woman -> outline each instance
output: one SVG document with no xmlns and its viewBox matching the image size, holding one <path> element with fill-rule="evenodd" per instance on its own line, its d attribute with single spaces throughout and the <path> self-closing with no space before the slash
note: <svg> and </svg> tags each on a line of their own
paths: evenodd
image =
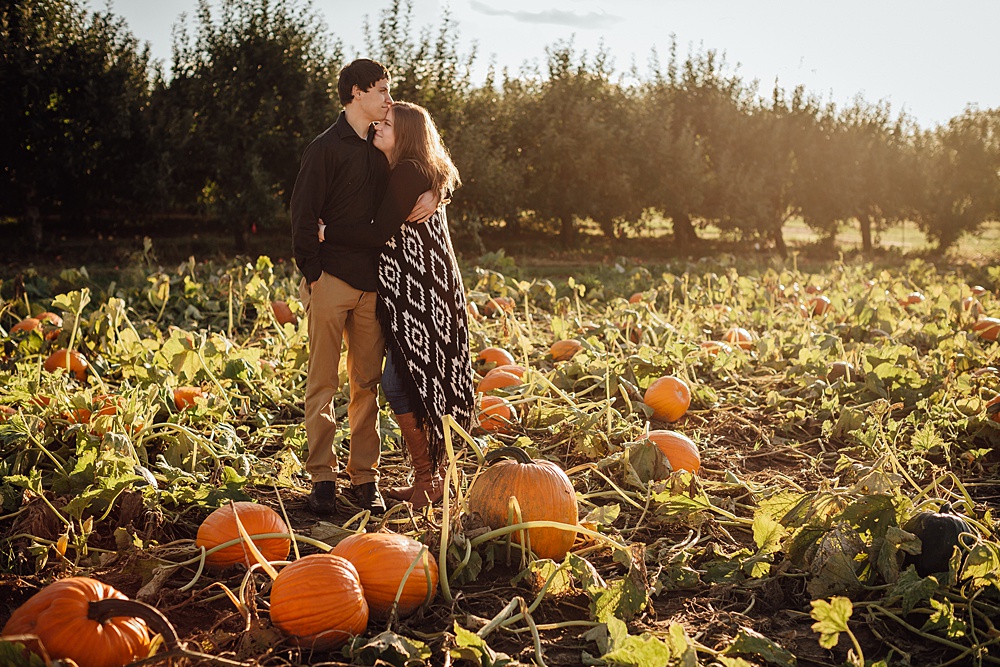
<svg viewBox="0 0 1000 667">
<path fill-rule="evenodd" d="M 381 385 L 400 428 L 414 468 L 414 485 L 388 490 L 389 497 L 411 502 L 416 510 L 436 501 L 444 494 L 441 470 L 444 451 L 443 416 L 449 414 L 467 431 L 474 423 L 474 396 L 465 291 L 451 242 L 443 205 L 426 223 L 416 224 L 404 222 L 418 197 L 427 190 L 440 194 L 441 201 L 460 183 L 459 175 L 428 112 L 417 104 L 395 102 L 375 132 L 374 145 L 386 155 L 392 170 L 387 189 L 372 224 L 338 236 L 338 242 L 380 249 L 377 313 L 386 340 L 386 361 Z M 320 239 L 337 231 L 320 223 Z"/>
</svg>

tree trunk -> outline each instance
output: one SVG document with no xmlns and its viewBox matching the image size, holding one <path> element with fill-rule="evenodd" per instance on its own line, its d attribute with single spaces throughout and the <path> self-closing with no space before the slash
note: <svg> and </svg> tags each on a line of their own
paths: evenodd
<svg viewBox="0 0 1000 667">
<path fill-rule="evenodd" d="M 787 258 L 788 252 L 787 246 L 783 238 L 781 226 L 777 226 L 772 232 L 772 236 L 775 244 L 775 248 L 779 254 L 783 259 Z"/>
<path fill-rule="evenodd" d="M 859 216 L 859 223 L 862 240 L 862 250 L 865 255 L 870 254 L 872 250 L 872 230 L 873 222 L 871 216 Z"/>
<path fill-rule="evenodd" d="M 246 254 L 248 250 L 248 225 L 241 223 L 233 223 L 235 253 L 240 254 Z"/>
<path fill-rule="evenodd" d="M 671 214 L 675 242 L 678 248 L 683 250 L 688 249 L 700 240 L 693 226 L 690 215 L 686 212 L 680 212 Z"/>
<path fill-rule="evenodd" d="M 575 246 L 576 242 L 577 231 L 572 214 L 565 214 L 560 217 L 561 225 L 560 235 L 562 244 L 564 248 L 571 248 Z"/>
</svg>

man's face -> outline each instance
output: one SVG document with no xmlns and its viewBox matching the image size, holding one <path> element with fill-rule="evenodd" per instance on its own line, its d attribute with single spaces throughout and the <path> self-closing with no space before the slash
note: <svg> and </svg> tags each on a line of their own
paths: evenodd
<svg viewBox="0 0 1000 667">
<path fill-rule="evenodd" d="M 390 84 L 388 79 L 381 79 L 375 83 L 366 91 L 361 90 L 358 86 L 354 86 L 354 103 L 358 106 L 362 113 L 369 122 L 377 122 L 384 119 L 393 101 L 390 94 Z"/>
</svg>

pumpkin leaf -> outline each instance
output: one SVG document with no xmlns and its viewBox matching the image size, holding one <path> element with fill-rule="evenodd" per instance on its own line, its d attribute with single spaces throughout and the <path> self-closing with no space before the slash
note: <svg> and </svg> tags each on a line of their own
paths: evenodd
<svg viewBox="0 0 1000 667">
<path fill-rule="evenodd" d="M 759 553 L 764 554 L 769 554 L 777 552 L 781 546 L 781 541 L 786 532 L 784 527 L 769 515 L 761 512 L 757 512 L 754 518 L 752 527 L 753 531 L 754 540 L 759 549 Z"/>
<path fill-rule="evenodd" d="M 856 557 L 860 554 L 864 546 L 859 536 L 849 525 L 840 524 L 820 541 L 816 554 L 810 564 L 810 569 L 814 576 L 807 586 L 807 591 L 815 598 L 820 598 L 835 594 L 849 593 L 859 590 L 862 586 L 855 569 L 857 565 Z"/>
<path fill-rule="evenodd" d="M 450 650 L 452 658 L 470 661 L 481 667 L 507 667 L 521 664 L 504 653 L 497 652 L 490 648 L 484 639 L 460 626 L 457 621 L 453 621 L 453 628 L 455 635 L 455 647 Z"/>
<path fill-rule="evenodd" d="M 592 524 L 598 526 L 611 526 L 621 513 L 621 507 L 617 502 L 611 504 L 597 507 L 589 512 L 580 522 L 582 524 Z"/>
<path fill-rule="evenodd" d="M 349 647 L 348 651 L 352 664 L 369 666 L 384 665 L 395 667 L 406 667 L 416 661 L 423 665 L 430 657 L 431 652 L 428 646 L 422 642 L 386 630 L 368 641 L 363 638 L 356 638 Z"/>
<path fill-rule="evenodd" d="M 42 658 L 34 653 L 28 652 L 18 636 L 12 636 L 0 639 L 0 664 L 10 667 L 46 667 L 46 661 Z M 29 641 L 26 637 L 24 641 Z"/>
<path fill-rule="evenodd" d="M 995 588 L 1000 588 L 1000 550 L 995 543 L 987 542 L 980 542 L 969 550 L 962 571 L 962 577 L 971 577 L 973 587 L 978 589 L 991 585 Z"/>
<path fill-rule="evenodd" d="M 885 601 L 888 605 L 898 599 L 904 615 L 909 613 L 919 603 L 930 599 L 933 594 L 941 587 L 934 577 L 921 577 L 916 571 L 914 566 L 910 566 L 900 574 L 894 585 L 890 588 L 885 597 Z"/>
<path fill-rule="evenodd" d="M 831 598 L 829 602 L 821 599 L 811 601 L 812 610 L 810 615 L 816 622 L 811 626 L 812 630 L 820 634 L 819 643 L 821 647 L 828 649 L 833 648 L 838 643 L 840 632 L 849 632 L 848 621 L 853 612 L 853 604 L 849 598 L 837 596 Z"/>
<path fill-rule="evenodd" d="M 967 626 L 964 621 L 956 617 L 953 603 L 947 599 L 939 601 L 931 598 L 929 602 L 934 611 L 928 618 L 921 629 L 922 631 L 943 630 L 945 635 L 950 638 L 958 638 L 966 635 Z"/>
<path fill-rule="evenodd" d="M 602 655 L 602 659 L 609 665 L 622 665 L 630 667 L 659 667 L 669 664 L 674 657 L 674 653 L 670 645 L 662 640 L 648 633 L 644 633 L 639 636 L 629 635 L 625 623 L 619 619 L 612 617 L 607 621 L 610 649 Z"/>
<path fill-rule="evenodd" d="M 767 662 L 785 667 L 794 667 L 797 663 L 795 656 L 789 651 L 765 636 L 749 628 L 741 627 L 735 639 L 723 652 L 726 655 L 741 654 L 758 656 Z"/>
</svg>

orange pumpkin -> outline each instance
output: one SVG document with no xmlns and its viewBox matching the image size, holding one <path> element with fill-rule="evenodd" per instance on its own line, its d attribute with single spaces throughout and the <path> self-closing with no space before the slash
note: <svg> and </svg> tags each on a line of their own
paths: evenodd
<svg viewBox="0 0 1000 667">
<path fill-rule="evenodd" d="M 78 380 L 82 381 L 85 379 L 89 366 L 88 362 L 82 354 L 74 350 L 70 351 L 65 349 L 61 349 L 54 352 L 45 360 L 44 365 L 45 370 L 49 372 L 55 372 L 58 368 L 67 369 L 73 373 Z"/>
<path fill-rule="evenodd" d="M 988 317 L 981 317 L 973 326 L 973 331 L 980 337 L 987 341 L 991 342 L 996 341 L 1000 332 L 1000 319 Z"/>
<path fill-rule="evenodd" d="M 488 373 L 479 383 L 477 387 L 477 392 L 482 393 L 487 393 L 495 389 L 504 387 L 515 386 L 522 384 L 522 379 L 518 376 L 505 371 Z"/>
<path fill-rule="evenodd" d="M 493 374 L 503 372 L 515 375 L 520 378 L 522 378 L 527 369 L 523 366 L 515 364 L 504 364 L 506 365 L 497 366 L 487 372 L 485 377 L 488 377 Z"/>
<path fill-rule="evenodd" d="M 828 312 L 832 305 L 830 299 L 825 296 L 819 296 L 809 300 L 811 314 L 815 316 L 822 315 Z"/>
<path fill-rule="evenodd" d="M 509 401 L 501 397 L 489 395 L 483 395 L 479 404 L 479 428 L 485 431 L 504 433 L 510 431 L 510 423 L 517 421 L 517 413 Z"/>
<path fill-rule="evenodd" d="M 509 313 L 514 311 L 515 303 L 511 297 L 497 296 L 486 302 L 483 307 L 482 311 L 484 316 L 491 316 L 503 312 Z"/>
<path fill-rule="evenodd" d="M 35 318 L 42 322 L 46 322 L 54 327 L 61 328 L 63 325 L 63 318 L 53 312 L 45 311 L 35 316 Z"/>
<path fill-rule="evenodd" d="M 644 296 L 642 292 L 635 292 L 630 296 L 628 300 L 630 304 L 634 304 L 642 302 L 644 300 Z"/>
<path fill-rule="evenodd" d="M 648 433 L 648 439 L 654 443 L 667 458 L 673 470 L 685 470 L 696 474 L 700 468 L 700 455 L 696 446 L 688 437 L 676 431 L 668 430 L 653 430 Z"/>
<path fill-rule="evenodd" d="M 910 305 L 914 305 L 923 302 L 925 299 L 924 295 L 918 291 L 914 291 L 899 300 L 899 304 L 905 307 Z"/>
<path fill-rule="evenodd" d="M 282 326 L 289 323 L 293 324 L 297 323 L 297 317 L 291 310 L 286 301 L 278 300 L 271 301 L 271 307 L 276 321 Z"/>
<path fill-rule="evenodd" d="M 182 410 L 196 405 L 196 398 L 204 398 L 205 394 L 201 388 L 197 386 L 182 386 L 173 389 L 173 398 L 175 406 L 177 410 Z"/>
<path fill-rule="evenodd" d="M 150 648 L 150 635 L 147 625 L 143 620 L 129 616 L 115 616 L 103 622 L 91 618 L 92 603 L 108 600 L 129 600 L 126 596 L 112 587 L 88 577 L 73 577 L 53 582 L 31 597 L 14 612 L 2 630 L 2 636 L 37 635 L 39 643 L 29 642 L 25 645 L 35 653 L 40 653 L 39 642 L 51 659 L 71 659 L 80 667 L 120 667 L 147 656 Z"/>
<path fill-rule="evenodd" d="M 717 355 L 721 352 L 722 353 L 728 354 L 732 352 L 732 348 L 726 343 L 719 341 L 704 341 L 699 344 L 703 352 L 713 356 Z"/>
<path fill-rule="evenodd" d="M 990 400 L 986 404 L 986 413 L 992 421 L 1000 423 L 1000 394 Z"/>
<path fill-rule="evenodd" d="M 499 366 L 502 365 L 516 364 L 513 357 L 507 350 L 497 347 L 487 347 L 480 351 L 477 356 L 477 361 L 483 363 L 493 363 Z"/>
<path fill-rule="evenodd" d="M 523 521 L 543 520 L 554 521 L 574 526 L 579 522 L 576 496 L 571 482 L 565 472 L 556 464 L 545 460 L 533 461 L 524 450 L 514 447 L 506 447 L 489 452 L 486 460 L 492 464 L 475 478 L 469 491 L 468 502 L 470 512 L 479 514 L 485 524 L 493 528 L 508 526 L 509 498 L 516 497 Z M 528 534 L 531 548 L 538 557 L 561 561 L 575 541 L 575 531 L 555 528 L 530 528 Z M 520 531 L 513 533 L 513 540 L 520 542 L 521 536 Z"/>
<path fill-rule="evenodd" d="M 728 343 L 734 344 L 743 349 L 749 349 L 753 347 L 753 339 L 751 333 L 745 328 L 734 326 L 727 330 L 724 336 L 724 340 Z"/>
<path fill-rule="evenodd" d="M 690 405 L 691 397 L 689 387 L 685 381 L 674 376 L 665 376 L 656 380 L 645 390 L 643 402 L 654 410 L 653 417 L 658 420 L 673 422 L 681 418 L 686 412 Z"/>
<path fill-rule="evenodd" d="M 978 297 L 983 296 L 987 293 L 986 288 L 980 285 L 976 285 L 971 288 L 973 295 Z"/>
<path fill-rule="evenodd" d="M 0 405 L 0 423 L 6 422 L 8 418 L 12 416 L 17 414 L 17 410 L 7 405 Z"/>
<path fill-rule="evenodd" d="M 579 341 L 572 339 L 564 339 L 554 342 L 550 347 L 549 352 L 554 361 L 565 361 L 571 359 L 575 354 L 581 350 L 583 346 Z"/>
<path fill-rule="evenodd" d="M 24 332 L 31 331 L 39 327 L 41 324 L 40 320 L 33 317 L 29 317 L 23 319 L 12 326 L 9 332 L 12 335 L 19 332 L 26 331 Z"/>
<path fill-rule="evenodd" d="M 364 632 L 368 624 L 369 610 L 358 573 L 354 565 L 341 556 L 324 553 L 308 555 L 282 568 L 273 582 L 270 597 L 270 615 L 272 623 L 297 645 L 307 649 L 326 651 L 337 649 L 351 638 Z"/>
<path fill-rule="evenodd" d="M 252 536 L 273 533 L 289 533 L 289 529 L 280 515 L 270 507 L 252 502 L 242 501 L 218 508 L 207 517 L 199 527 L 195 541 L 196 547 L 203 547 L 207 550 L 234 539 L 241 537 L 236 522 L 234 507 L 244 528 L 264 557 L 269 561 L 278 561 L 287 559 L 290 548 L 290 541 L 289 537 L 256 539 Z M 206 556 L 206 565 L 219 568 L 226 567 L 239 563 L 249 566 L 256 562 L 242 541 L 214 552 Z"/>
<path fill-rule="evenodd" d="M 847 382 L 853 382 L 857 380 L 859 376 L 857 371 L 853 364 L 845 361 L 836 361 L 831 364 L 827 374 L 827 382 L 833 382 L 842 378 Z"/>
<path fill-rule="evenodd" d="M 425 545 L 406 536 L 395 533 L 358 533 L 341 540 L 330 553 L 345 558 L 353 564 L 358 573 L 370 613 L 382 617 L 388 616 L 404 576 Z M 423 558 L 414 566 L 401 590 L 397 611 L 400 617 L 408 616 L 436 594 L 439 574 L 437 561 L 428 550 L 424 550 L 426 562 Z"/>
</svg>

